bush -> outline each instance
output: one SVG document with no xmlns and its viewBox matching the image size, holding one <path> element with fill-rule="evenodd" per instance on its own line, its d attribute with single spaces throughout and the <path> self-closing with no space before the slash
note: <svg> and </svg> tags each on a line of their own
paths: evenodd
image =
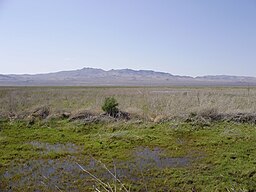
<svg viewBox="0 0 256 192">
<path fill-rule="evenodd" d="M 119 111 L 118 108 L 117 109 L 118 104 L 115 98 L 113 97 L 107 97 L 109 98 L 105 98 L 104 105 L 103 103 L 102 110 L 105 112 L 110 115 L 110 116 L 115 117 Z"/>
</svg>

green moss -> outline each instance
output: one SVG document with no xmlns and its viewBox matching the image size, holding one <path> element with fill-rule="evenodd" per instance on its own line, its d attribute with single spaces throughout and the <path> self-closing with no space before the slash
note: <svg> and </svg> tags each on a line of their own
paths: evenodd
<svg viewBox="0 0 256 192">
<path fill-rule="evenodd" d="M 138 124 L 119 122 L 107 124 L 87 124 L 71 123 L 64 120 L 62 121 L 52 121 L 38 124 L 28 127 L 25 122 L 0 122 L 1 129 L 0 132 L 0 173 L 2 174 L 13 162 L 20 163 L 30 160 L 43 159 L 64 159 L 72 156 L 82 161 L 84 157 L 93 157 L 103 162 L 107 165 L 111 167 L 113 160 L 118 161 L 133 161 L 134 155 L 134 150 L 139 147 L 159 148 L 164 151 L 161 158 L 168 157 L 188 157 L 192 159 L 192 163 L 188 166 L 184 167 L 172 167 L 161 169 L 154 169 L 144 172 L 142 177 L 140 170 L 134 177 L 141 178 L 136 181 L 123 178 L 124 182 L 131 186 L 132 191 L 142 191 L 147 188 L 153 191 L 165 191 L 170 189 L 173 191 L 225 191 L 234 189 L 247 191 L 256 189 L 256 150 L 256 126 L 248 124 L 238 124 L 223 122 L 215 123 L 205 127 L 201 127 L 187 123 L 178 123 L 172 122 L 160 124 L 144 123 L 146 124 Z M 53 144 L 61 144 L 72 143 L 81 148 L 79 152 L 72 153 L 65 151 L 50 151 L 46 153 L 42 153 L 42 149 L 31 145 L 31 141 Z M 15 179 L 19 180 L 21 178 L 18 174 Z M 8 186 L 4 182 L 1 186 Z M 82 187 L 82 182 L 78 182 Z M 146 179 L 145 183 L 142 178 Z M 125 166 L 126 169 L 130 168 Z"/>
</svg>

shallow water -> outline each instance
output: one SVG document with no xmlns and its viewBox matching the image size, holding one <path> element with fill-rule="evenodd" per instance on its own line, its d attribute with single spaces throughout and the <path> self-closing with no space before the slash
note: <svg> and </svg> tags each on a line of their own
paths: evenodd
<svg viewBox="0 0 256 192">
<path fill-rule="evenodd" d="M 186 94 L 193 91 L 189 90 L 158 90 L 156 91 L 150 91 L 150 93 L 161 94 L 174 94 L 179 93 Z"/>
<path fill-rule="evenodd" d="M 137 166 L 138 167 L 143 170 L 144 169 L 145 169 L 148 167 L 156 167 L 162 169 L 172 167 L 178 167 L 190 165 L 189 164 L 190 161 L 188 157 L 181 157 L 177 158 L 169 157 L 165 157 L 163 156 L 164 154 L 162 150 L 158 148 L 155 148 L 152 150 L 149 148 L 140 147 L 135 150 L 135 162 Z"/>
<path fill-rule="evenodd" d="M 113 180 L 113 176 L 103 167 L 105 166 L 95 159 L 87 156 L 76 156 L 72 154 L 64 158 L 54 159 L 37 159 L 31 160 L 23 164 L 11 164 L 5 172 L 2 179 L 7 184 L 9 191 L 14 191 L 17 189 L 28 186 L 36 187 L 33 189 L 56 190 L 57 187 L 66 191 L 78 191 L 84 187 L 90 185 L 92 186 L 94 181 L 92 179 L 89 175 L 81 170 L 77 164 L 78 163 L 85 169 L 96 176 L 106 181 Z M 178 158 L 166 157 L 163 150 L 159 148 L 151 149 L 147 147 L 139 147 L 134 149 L 133 156 L 130 160 L 124 161 L 113 161 L 113 165 L 109 165 L 109 169 L 113 174 L 116 170 L 116 175 L 122 180 L 130 181 L 131 183 L 141 181 L 146 182 L 150 182 L 151 178 L 150 175 L 142 177 L 142 176 L 151 171 L 157 169 L 175 168 L 189 166 L 191 162 L 190 157 L 180 157 Z M 44 152 L 55 151 L 55 152 L 62 151 L 71 153 L 80 151 L 80 147 L 70 143 L 68 144 L 52 144 L 36 142 L 30 143 L 35 147 L 42 148 Z M 116 167 L 114 172 L 114 166 Z"/>
<path fill-rule="evenodd" d="M 33 141 L 28 144 L 30 144 L 34 147 L 38 148 L 42 150 L 41 152 L 43 153 L 54 152 L 63 152 L 72 153 L 76 153 L 80 151 L 81 151 L 81 147 L 78 146 L 72 143 L 67 143 L 63 144 L 59 143 L 53 144 L 45 143 L 37 141 Z"/>
</svg>

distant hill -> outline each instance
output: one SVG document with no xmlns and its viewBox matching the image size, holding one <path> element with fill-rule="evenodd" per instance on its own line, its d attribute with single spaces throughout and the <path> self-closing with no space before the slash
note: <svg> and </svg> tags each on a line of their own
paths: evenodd
<svg viewBox="0 0 256 192">
<path fill-rule="evenodd" d="M 8 75 L 1 75 L 0 73 L 0 81 L 6 81 L 14 79 L 10 76 Z"/>
<path fill-rule="evenodd" d="M 63 71 L 52 73 L 39 74 L 31 75 L 27 74 L 19 75 L 14 74 L 6 75 L 0 75 L 0 85 L 3 86 L 211 86 L 209 85 L 216 86 L 222 85 L 225 86 L 244 86 L 251 85 L 256 86 L 256 77 L 234 76 L 221 75 L 211 76 L 202 76 L 196 77 L 173 75 L 169 73 L 152 71 L 153 70 L 139 70 L 125 69 L 113 70 L 106 71 L 102 69 L 90 68 L 83 68 L 83 69 L 67 71 Z"/>
</svg>

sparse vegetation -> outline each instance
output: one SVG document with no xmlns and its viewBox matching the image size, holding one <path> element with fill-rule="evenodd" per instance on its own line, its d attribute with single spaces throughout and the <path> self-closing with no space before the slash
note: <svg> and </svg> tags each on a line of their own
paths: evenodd
<svg viewBox="0 0 256 192">
<path fill-rule="evenodd" d="M 118 106 L 119 110 L 127 112 L 134 116 L 142 118 L 146 120 L 154 119 L 161 114 L 164 118 L 183 117 L 189 116 L 190 113 L 199 113 L 204 110 L 209 109 L 213 109 L 222 114 L 251 113 L 256 113 L 256 89 L 250 86 L 250 94 L 248 95 L 247 87 L 195 87 L 134 87 L 54 87 L 0 87 L 0 116 L 5 117 L 12 115 L 12 118 L 21 118 L 32 113 L 36 109 L 43 106 L 49 107 L 51 114 L 58 114 L 61 112 L 67 112 L 72 114 L 72 115 L 85 110 L 95 114 L 100 114 L 102 111 L 102 105 L 106 97 L 114 97 L 118 102 Z"/>
</svg>

